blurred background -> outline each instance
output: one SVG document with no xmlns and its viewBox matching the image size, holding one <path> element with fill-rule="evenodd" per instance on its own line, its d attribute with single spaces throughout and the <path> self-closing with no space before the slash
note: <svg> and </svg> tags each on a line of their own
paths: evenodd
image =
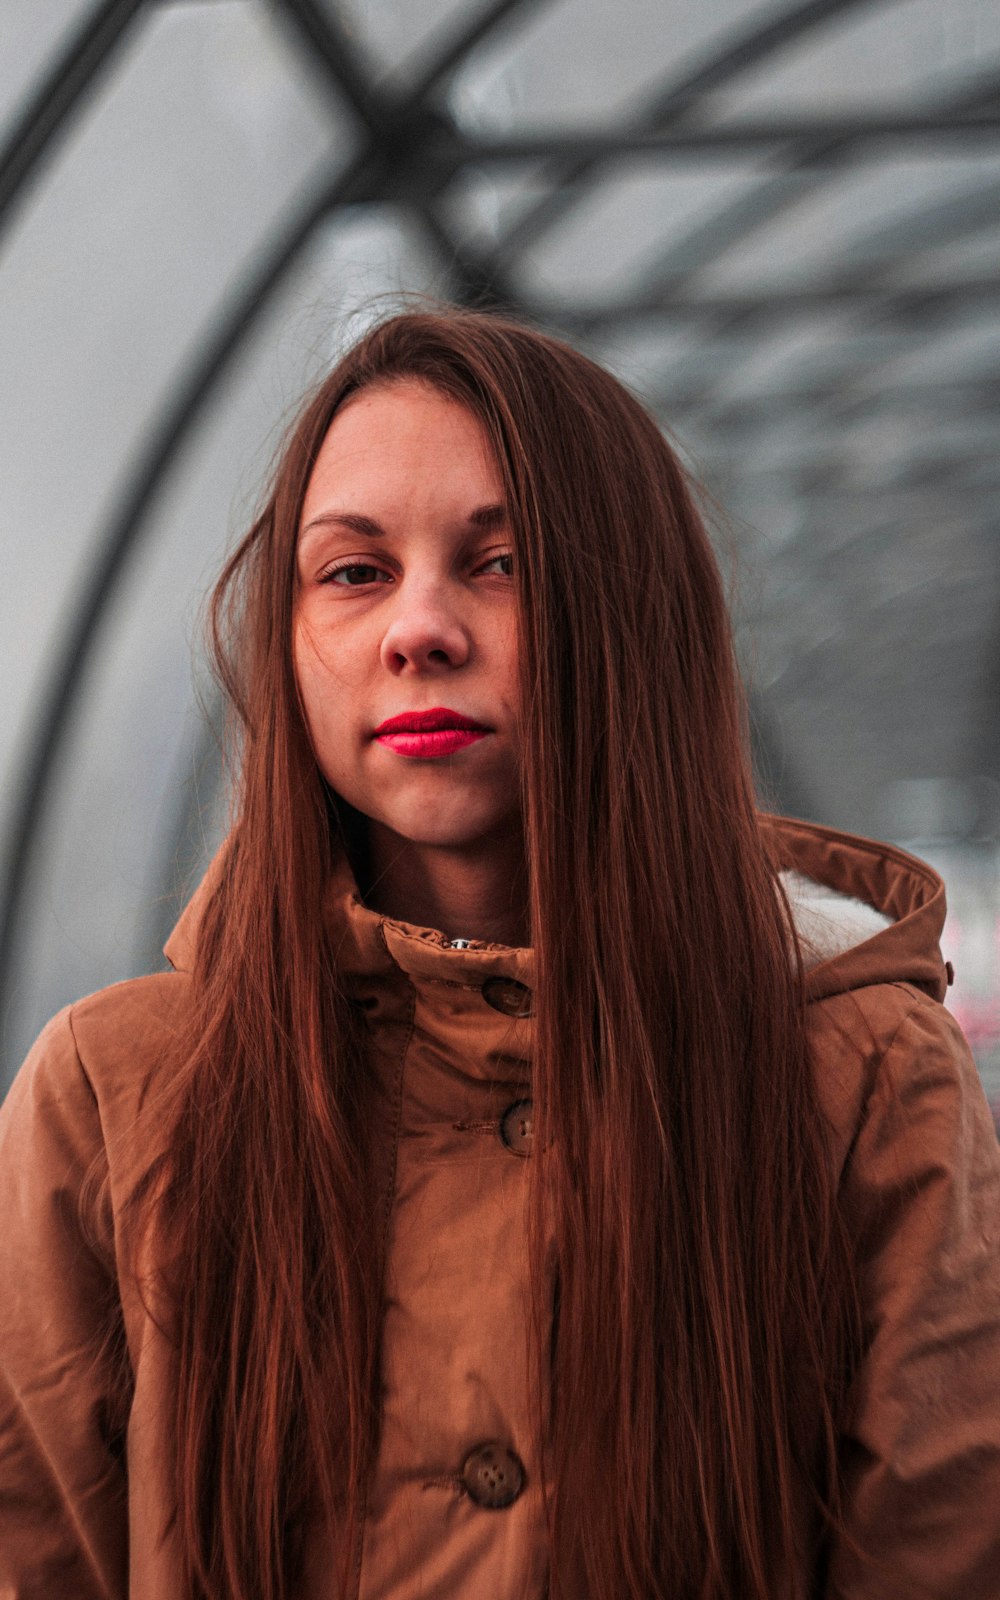
<svg viewBox="0 0 1000 1600">
<path fill-rule="evenodd" d="M 693 471 L 727 513 L 716 534 L 733 593 L 762 787 L 774 808 L 913 847 L 946 875 L 951 911 L 944 946 L 958 973 L 948 1001 L 968 1033 L 997 1116 L 1000 1109 L 1000 8 L 991 0 L 224 0 L 4 0 L 0 9 L 0 523 L 5 581 L 0 586 L 0 1092 L 43 1022 L 68 999 L 163 963 L 160 946 L 224 823 L 209 680 L 200 659 L 199 606 L 227 547 L 248 521 L 271 456 L 300 392 L 372 318 L 412 291 L 520 311 L 606 363 L 655 408 Z"/>
</svg>

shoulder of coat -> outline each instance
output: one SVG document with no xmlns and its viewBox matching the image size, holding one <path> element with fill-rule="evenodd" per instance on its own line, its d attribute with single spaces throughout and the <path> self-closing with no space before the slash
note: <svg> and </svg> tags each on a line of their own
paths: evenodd
<svg viewBox="0 0 1000 1600">
<path fill-rule="evenodd" d="M 941 1025 L 946 1028 L 951 1017 L 944 1006 L 915 985 L 901 980 L 861 986 L 816 999 L 806 1006 L 806 1021 L 811 1060 L 821 1103 L 846 1150 L 878 1081 L 881 1066 L 911 1016 L 922 1012 L 941 1013 Z"/>
<path fill-rule="evenodd" d="M 82 1068 L 104 1113 L 116 1110 L 128 1118 L 135 1115 L 161 1073 L 174 1057 L 173 1048 L 185 1017 L 190 995 L 190 978 L 186 974 L 170 971 L 120 982 L 85 997 L 69 1008 L 68 1016 Z"/>
</svg>

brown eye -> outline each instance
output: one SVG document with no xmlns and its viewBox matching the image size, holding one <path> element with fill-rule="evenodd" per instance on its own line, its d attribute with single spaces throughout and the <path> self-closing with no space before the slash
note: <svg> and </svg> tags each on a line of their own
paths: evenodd
<svg viewBox="0 0 1000 1600">
<path fill-rule="evenodd" d="M 513 577 L 513 553 L 504 553 L 490 559 L 480 570 L 485 572 L 501 563 L 501 575 Z"/>
<path fill-rule="evenodd" d="M 324 576 L 323 582 L 335 583 L 339 586 L 361 586 L 385 578 L 388 582 L 390 576 L 375 566 L 356 563 L 349 563 L 333 569 Z"/>
</svg>

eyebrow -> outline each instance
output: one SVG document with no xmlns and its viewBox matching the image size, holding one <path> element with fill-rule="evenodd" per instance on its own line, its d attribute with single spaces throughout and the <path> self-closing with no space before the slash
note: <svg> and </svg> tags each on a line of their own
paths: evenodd
<svg viewBox="0 0 1000 1600">
<path fill-rule="evenodd" d="M 386 537 L 386 530 L 374 519 L 363 514 L 347 511 L 329 511 L 318 514 L 301 529 L 300 539 L 314 529 L 329 527 L 341 527 L 365 537 L 376 538 Z M 507 508 L 501 504 L 492 504 L 475 508 L 466 519 L 468 526 L 488 530 L 501 526 L 508 521 Z"/>
</svg>

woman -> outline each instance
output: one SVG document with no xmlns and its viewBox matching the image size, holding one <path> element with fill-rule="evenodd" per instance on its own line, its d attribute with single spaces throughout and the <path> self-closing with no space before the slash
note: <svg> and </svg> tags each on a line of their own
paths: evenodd
<svg viewBox="0 0 1000 1600">
<path fill-rule="evenodd" d="M 367 334 L 320 387 L 293 428 L 262 515 L 226 567 L 214 596 L 215 647 L 241 730 L 239 791 L 231 835 L 167 947 L 173 971 L 109 989 L 62 1013 L 43 1034 L 2 1111 L 4 1397 L 0 1409 L 0 1592 L 9 1597 L 439 1600 L 988 1596 L 1000 1594 L 1000 1159 L 984 1099 L 961 1035 L 943 1007 L 942 884 L 900 850 L 756 813 L 745 749 L 744 718 L 718 573 L 682 471 L 651 418 L 612 377 L 555 340 L 491 316 L 400 315 Z"/>
</svg>

